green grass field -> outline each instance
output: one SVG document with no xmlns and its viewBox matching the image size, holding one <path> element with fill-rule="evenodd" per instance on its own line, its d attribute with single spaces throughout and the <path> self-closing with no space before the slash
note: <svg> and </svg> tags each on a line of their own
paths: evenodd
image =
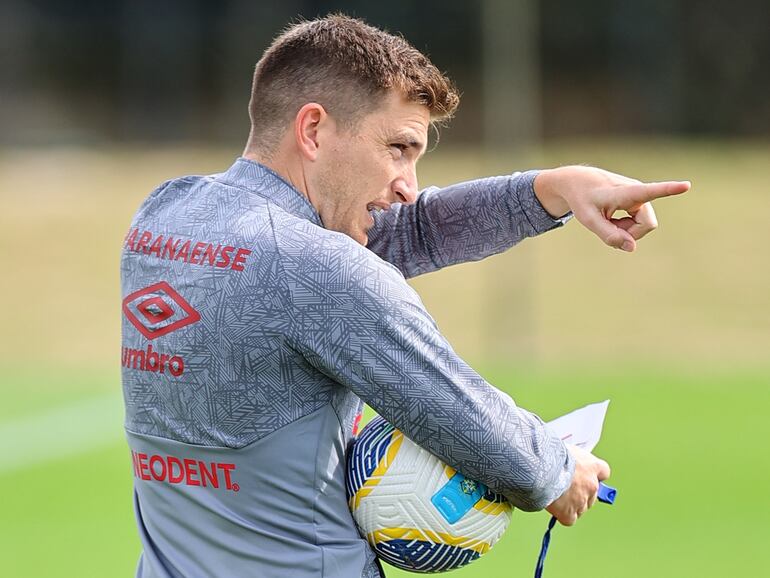
<svg viewBox="0 0 770 578">
<path fill-rule="evenodd" d="M 619 496 L 615 506 L 597 505 L 573 528 L 556 527 L 545 576 L 704 577 L 761 576 L 770 565 L 770 553 L 766 548 L 767 489 L 770 485 L 767 444 L 770 433 L 770 389 L 766 375 L 749 373 L 700 377 L 661 373 L 521 374 L 499 366 L 483 375 L 512 394 L 520 405 L 536 409 L 546 420 L 586 403 L 607 398 L 612 399 L 603 438 L 596 451 L 611 463 Z M 105 445 L 82 454 L 58 457 L 12 472 L 0 472 L 0 493 L 3 497 L 0 537 L 4 577 L 80 577 L 131 576 L 139 549 L 131 507 L 131 472 L 127 449 L 120 437 L 120 423 L 103 432 Z M 65 374 L 56 375 L 27 373 L 8 376 L 28 386 L 5 398 L 1 427 L 16 418 L 101 395 L 108 384 L 118 388 L 113 375 Z M 507 534 L 489 555 L 452 575 L 489 578 L 531 575 L 548 515 L 516 512 Z M 409 575 L 390 568 L 388 577 Z M 72 390 L 71 399 L 64 400 L 61 391 Z M 120 399 L 113 398 L 118 411 Z"/>
<path fill-rule="evenodd" d="M 431 153 L 420 166 L 422 185 L 441 184 L 520 168 L 586 162 L 643 179 L 692 178 L 694 188 L 687 196 L 655 204 L 661 228 L 642 242 L 635 256 L 611 251 L 575 224 L 484 262 L 450 268 L 412 282 L 455 349 L 494 384 L 509 392 L 520 405 L 550 419 L 582 405 L 608 398 L 612 400 L 598 454 L 609 460 L 619 495 L 616 506 L 597 505 L 575 528 L 556 528 L 545 572 L 546 577 L 767 576 L 770 560 L 767 547 L 770 416 L 770 229 L 767 225 L 770 145 L 759 143 L 649 141 L 585 141 L 555 144 L 532 156 L 483 156 L 478 150 Z M 225 169 L 238 151 L 195 149 L 0 151 L 0 260 L 4 269 L 0 319 L 0 577 L 131 577 L 140 550 L 132 513 L 130 457 L 123 439 L 118 364 L 120 309 L 117 263 L 120 243 L 138 202 L 159 182 L 176 175 Z M 531 576 L 548 515 L 516 512 L 508 534 L 488 556 L 452 576 L 499 578 Z M 391 569 L 388 578 L 408 575 Z"/>
</svg>

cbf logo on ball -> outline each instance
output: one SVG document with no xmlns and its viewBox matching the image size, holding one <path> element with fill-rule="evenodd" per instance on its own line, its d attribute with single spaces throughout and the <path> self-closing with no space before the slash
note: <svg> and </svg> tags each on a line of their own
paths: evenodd
<svg viewBox="0 0 770 578">
<path fill-rule="evenodd" d="M 504 497 L 489 490 L 484 484 L 468 479 L 410 440 L 381 417 L 376 417 L 364 428 L 349 453 L 346 484 L 350 508 L 360 531 L 381 558 L 392 565 L 415 572 L 440 572 L 464 566 L 489 551 L 502 535 L 510 523 L 512 506 Z"/>
</svg>

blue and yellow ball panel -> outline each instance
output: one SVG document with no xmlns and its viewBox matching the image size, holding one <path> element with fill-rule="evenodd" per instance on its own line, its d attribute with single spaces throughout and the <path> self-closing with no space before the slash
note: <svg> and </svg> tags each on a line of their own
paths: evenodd
<svg viewBox="0 0 770 578">
<path fill-rule="evenodd" d="M 372 476 L 380 463 L 386 455 L 394 434 L 395 428 L 381 417 L 377 416 L 369 422 L 358 437 L 348 457 L 347 478 L 346 488 L 348 493 L 348 500 L 352 499 Z"/>
<path fill-rule="evenodd" d="M 390 564 L 409 571 L 427 573 L 447 571 L 461 567 L 478 558 L 481 554 L 473 550 L 445 544 L 437 544 L 423 541 L 395 539 L 378 543 L 375 547 L 377 554 L 384 560 Z"/>
</svg>

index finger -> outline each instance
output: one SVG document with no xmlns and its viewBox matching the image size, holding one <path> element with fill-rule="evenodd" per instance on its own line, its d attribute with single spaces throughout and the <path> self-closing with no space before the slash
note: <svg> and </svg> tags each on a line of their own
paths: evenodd
<svg viewBox="0 0 770 578">
<path fill-rule="evenodd" d="M 659 198 L 681 194 L 690 189 L 691 185 L 690 181 L 664 181 L 666 182 L 643 183 L 624 186 L 626 190 L 624 195 L 628 202 L 628 207 L 630 207 L 643 204 Z"/>
</svg>

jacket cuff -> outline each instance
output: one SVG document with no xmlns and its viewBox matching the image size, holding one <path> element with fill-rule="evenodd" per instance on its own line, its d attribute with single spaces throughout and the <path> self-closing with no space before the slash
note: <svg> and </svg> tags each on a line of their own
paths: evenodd
<svg viewBox="0 0 770 578">
<path fill-rule="evenodd" d="M 530 170 L 525 172 L 515 173 L 511 177 L 510 187 L 515 200 L 519 205 L 533 230 L 533 234 L 537 235 L 562 226 L 572 218 L 573 214 L 570 212 L 558 218 L 551 216 L 543 207 L 535 193 L 534 186 L 535 179 L 540 172 L 539 170 Z"/>
</svg>

